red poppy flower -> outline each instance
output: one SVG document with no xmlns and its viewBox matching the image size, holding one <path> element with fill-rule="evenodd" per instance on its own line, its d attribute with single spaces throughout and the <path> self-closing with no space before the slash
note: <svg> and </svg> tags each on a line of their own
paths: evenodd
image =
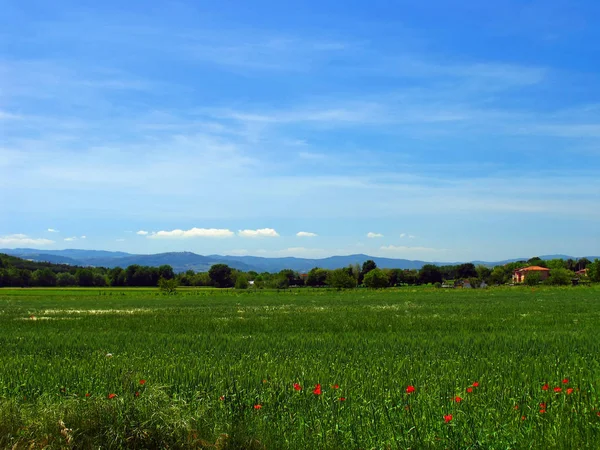
<svg viewBox="0 0 600 450">
<path fill-rule="evenodd" d="M 112 399 L 118 396 L 116 395 L 118 394 L 111 393 L 109 394 L 108 395 L 108 399 Z"/>
<path fill-rule="evenodd" d="M 293 386 L 296 391 L 300 391 L 302 388 L 300 384 L 296 383 L 295 382 Z"/>
<path fill-rule="evenodd" d="M 255 404 L 254 407 L 255 410 L 260 410 L 262 407 L 262 405 L 260 404 Z"/>
<path fill-rule="evenodd" d="M 140 385 L 144 385 L 146 382 L 146 380 L 145 379 L 141 379 L 139 382 Z"/>
<path fill-rule="evenodd" d="M 519 409 L 519 405 L 515 405 L 514 408 L 516 410 L 518 410 Z"/>
<path fill-rule="evenodd" d="M 320 384 L 316 384 L 314 389 L 313 392 L 313 394 L 317 395 L 321 395 L 322 393 L 321 389 L 321 385 Z"/>
<path fill-rule="evenodd" d="M 472 385 L 474 387 L 478 387 L 479 385 L 479 383 L 477 382 L 473 382 Z"/>
<path fill-rule="evenodd" d="M 136 391 L 135 393 L 135 397 L 139 397 L 140 395 L 139 391 Z"/>
<path fill-rule="evenodd" d="M 596 413 L 599 418 L 600 416 L 600 411 Z"/>
<path fill-rule="evenodd" d="M 549 385 L 547 383 L 542 386 L 542 390 L 546 391 L 547 390 L 549 389 Z"/>
<path fill-rule="evenodd" d="M 521 420 L 523 421 L 526 420 L 526 416 L 521 416 Z"/>
<path fill-rule="evenodd" d="M 546 409 L 546 403 L 543 402 L 539 404 L 540 409 Z"/>
<path fill-rule="evenodd" d="M 569 383 L 569 379 L 567 378 L 563 379 L 562 382 L 563 384 L 567 384 Z"/>
<path fill-rule="evenodd" d="M 562 388 L 558 387 L 555 387 L 554 390 L 554 392 L 559 393 L 562 391 Z"/>
<path fill-rule="evenodd" d="M 453 417 L 450 413 L 449 415 L 444 415 L 445 424 L 446 423 L 448 423 L 452 421 Z"/>
<path fill-rule="evenodd" d="M 263 383 L 267 383 L 267 379 L 263 379 L 262 382 Z"/>
<path fill-rule="evenodd" d="M 546 410 L 545 409 L 541 409 L 539 412 L 541 413 L 539 414 L 545 414 L 546 412 Z"/>
<path fill-rule="evenodd" d="M 574 389 L 572 388 L 567 388 L 566 392 L 569 396 L 570 395 L 573 393 Z"/>
<path fill-rule="evenodd" d="M 406 393 L 410 394 L 411 393 L 415 392 L 415 387 L 411 385 L 409 385 L 406 389 Z"/>
<path fill-rule="evenodd" d="M 333 385 L 333 389 L 339 389 L 339 385 L 338 384 L 334 384 L 336 385 Z"/>
<path fill-rule="evenodd" d="M 86 393 L 85 396 L 85 397 L 89 397 L 92 395 L 90 393 Z"/>
<path fill-rule="evenodd" d="M 456 396 L 454 399 L 456 403 L 459 403 L 464 400 L 459 396 Z"/>
<path fill-rule="evenodd" d="M 345 397 L 341 397 L 340 396 L 339 401 L 342 402 L 346 401 L 346 398 Z"/>
<path fill-rule="evenodd" d="M 473 392 L 473 388 L 471 387 L 469 387 L 465 390 L 469 393 L 472 393 Z"/>
</svg>

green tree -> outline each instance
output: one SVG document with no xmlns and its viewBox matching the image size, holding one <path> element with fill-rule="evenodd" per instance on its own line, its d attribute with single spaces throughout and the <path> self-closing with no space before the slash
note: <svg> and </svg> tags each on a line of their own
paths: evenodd
<svg viewBox="0 0 600 450">
<path fill-rule="evenodd" d="M 527 259 L 527 264 L 531 266 L 535 266 L 546 267 L 546 262 L 539 257 L 537 256 L 535 257 L 533 257 L 528 260 Z"/>
<path fill-rule="evenodd" d="M 591 263 L 587 266 L 588 272 L 588 274 L 587 274 L 591 281 L 598 282 L 600 282 L 600 261 L 599 259 L 595 259 L 593 263 Z"/>
<path fill-rule="evenodd" d="M 136 286 L 135 282 L 135 278 L 136 274 L 141 267 L 142 266 L 136 265 L 138 264 L 134 264 L 129 266 L 125 269 L 125 284 L 128 286 Z"/>
<path fill-rule="evenodd" d="M 565 262 L 563 259 L 557 258 L 558 259 L 547 260 L 546 262 L 547 268 L 552 269 L 550 270 L 557 269 L 562 269 L 566 268 L 565 266 Z"/>
<path fill-rule="evenodd" d="M 476 268 L 477 274 L 477 278 L 478 278 L 483 281 L 488 282 L 489 282 L 492 271 L 489 267 L 482 265 L 478 265 Z"/>
<path fill-rule="evenodd" d="M 235 285 L 235 289 L 245 290 L 248 289 L 249 285 L 247 278 L 245 274 L 239 273 L 236 279 Z"/>
<path fill-rule="evenodd" d="M 214 286 L 220 288 L 228 288 L 233 286 L 232 273 L 232 269 L 228 265 L 224 264 L 214 264 L 209 270 L 208 274 Z"/>
<path fill-rule="evenodd" d="M 193 286 L 212 286 L 213 284 L 208 272 L 201 272 L 197 273 L 192 277 L 191 282 Z"/>
<path fill-rule="evenodd" d="M 384 269 L 384 273 L 385 273 L 389 281 L 389 286 L 397 286 L 402 284 L 406 282 L 405 277 L 405 271 L 401 269 Z"/>
<path fill-rule="evenodd" d="M 126 272 L 120 267 L 116 267 L 109 270 L 108 272 L 109 286 L 126 286 Z"/>
<path fill-rule="evenodd" d="M 64 272 L 57 275 L 57 286 L 63 287 L 70 286 L 76 286 L 77 282 L 75 277 L 72 273 Z"/>
<path fill-rule="evenodd" d="M 336 288 L 339 290 L 344 289 L 348 289 L 356 287 L 357 282 L 355 278 L 349 274 L 346 269 L 336 269 L 329 272 L 327 278 L 327 284 L 332 287 Z"/>
<path fill-rule="evenodd" d="M 550 271 L 550 275 L 545 281 L 546 284 L 553 285 L 568 285 L 572 284 L 572 280 L 575 276 L 574 272 L 568 270 L 563 268 L 555 269 Z"/>
<path fill-rule="evenodd" d="M 290 286 L 289 282 L 289 278 L 281 274 L 277 274 L 273 279 L 272 277 L 269 284 L 272 288 L 281 289 L 286 289 Z"/>
<path fill-rule="evenodd" d="M 380 269 L 376 268 L 368 272 L 364 277 L 363 281 L 364 285 L 370 288 L 385 288 L 389 286 L 389 280 L 386 274 Z"/>
<path fill-rule="evenodd" d="M 90 287 L 94 285 L 94 276 L 93 272 L 89 269 L 78 269 L 75 274 L 76 281 L 78 286 L 83 287 Z"/>
<path fill-rule="evenodd" d="M 541 281 L 541 276 L 539 272 L 537 271 L 530 271 L 526 274 L 525 278 L 524 283 L 529 286 L 534 286 L 538 285 Z"/>
<path fill-rule="evenodd" d="M 265 285 L 265 282 L 263 276 L 259 274 L 254 278 L 254 282 L 253 287 L 256 289 L 263 289 Z"/>
<path fill-rule="evenodd" d="M 507 282 L 507 275 L 506 271 L 503 266 L 497 266 L 492 269 L 492 270 L 489 278 L 491 283 L 498 284 L 503 284 Z"/>
<path fill-rule="evenodd" d="M 44 287 L 51 287 L 56 286 L 56 274 L 52 270 L 48 268 L 38 269 L 32 273 L 32 281 L 34 285 Z"/>
<path fill-rule="evenodd" d="M 468 278 L 477 277 L 477 271 L 473 263 L 463 263 L 465 264 L 460 264 L 457 269 L 457 274 L 458 278 L 464 279 Z"/>
<path fill-rule="evenodd" d="M 128 286 L 145 286 L 150 287 L 158 285 L 159 276 L 158 269 L 155 267 L 133 265 L 126 268 L 126 278 Z"/>
<path fill-rule="evenodd" d="M 428 264 L 423 266 L 419 272 L 419 282 L 423 284 L 427 284 L 431 283 L 442 282 L 442 275 L 440 269 L 436 265 Z"/>
<path fill-rule="evenodd" d="M 364 279 L 364 276 L 369 272 L 377 267 L 376 263 L 372 260 L 367 260 L 363 262 L 361 271 L 359 275 L 358 282 L 358 284 L 362 284 Z"/>
<path fill-rule="evenodd" d="M 304 285 L 304 282 L 296 272 L 290 269 L 284 269 L 279 272 L 279 277 L 285 278 L 287 286 L 285 287 L 292 286 L 300 286 Z"/>
<path fill-rule="evenodd" d="M 99 272 L 94 272 L 93 277 L 93 283 L 95 287 L 103 287 L 107 286 L 107 280 L 106 276 Z"/>
<path fill-rule="evenodd" d="M 587 268 L 587 266 L 592 262 L 587 258 L 583 257 L 577 261 L 577 270 L 582 270 Z"/>
<path fill-rule="evenodd" d="M 170 279 L 174 278 L 175 276 L 173 269 L 170 265 L 162 265 L 158 267 L 158 274 L 159 278 Z"/>
<path fill-rule="evenodd" d="M 178 287 L 177 280 L 174 278 L 167 279 L 165 278 L 160 278 L 158 281 L 158 286 L 160 291 L 165 293 L 168 294 L 172 294 L 176 293 L 177 285 Z"/>
<path fill-rule="evenodd" d="M 326 284 L 328 272 L 327 270 L 316 267 L 308 271 L 308 276 L 306 281 L 306 285 L 315 287 L 318 286 L 323 286 Z"/>
</svg>

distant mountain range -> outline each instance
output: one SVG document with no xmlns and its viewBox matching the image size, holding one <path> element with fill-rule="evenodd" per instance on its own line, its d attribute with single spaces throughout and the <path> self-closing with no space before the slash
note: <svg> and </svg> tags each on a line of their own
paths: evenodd
<svg viewBox="0 0 600 450">
<path fill-rule="evenodd" d="M 106 251 L 73 249 L 59 250 L 46 250 L 23 248 L 16 249 L 0 249 L 0 252 L 30 260 L 82 266 L 105 267 L 109 268 L 118 267 L 124 268 L 133 264 L 149 266 L 171 265 L 176 272 L 183 272 L 189 270 L 193 270 L 197 272 L 206 271 L 214 264 L 223 263 L 241 271 L 277 272 L 283 269 L 290 269 L 300 272 L 306 272 L 315 267 L 330 269 L 345 267 L 351 264 L 361 264 L 365 261 L 371 259 L 381 268 L 420 269 L 424 264 L 450 265 L 462 262 L 449 263 L 431 262 L 424 261 L 375 257 L 363 254 L 358 254 L 343 256 L 335 256 L 319 259 L 311 259 L 291 257 L 273 258 L 246 256 L 199 255 L 191 252 L 173 252 L 145 255 Z M 480 261 L 470 261 L 477 265 L 495 266 L 517 261 L 526 260 L 530 258 L 516 258 L 508 260 L 492 262 Z M 568 258 L 579 259 L 567 255 L 543 255 L 542 259 Z M 587 256 L 590 261 L 600 257 Z"/>
</svg>

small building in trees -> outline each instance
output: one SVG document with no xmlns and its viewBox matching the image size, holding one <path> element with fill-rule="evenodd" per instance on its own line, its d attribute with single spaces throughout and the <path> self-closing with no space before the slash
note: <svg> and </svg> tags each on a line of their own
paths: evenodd
<svg viewBox="0 0 600 450">
<path fill-rule="evenodd" d="M 550 269 L 544 267 L 538 266 L 530 266 L 525 268 L 517 269 L 514 271 L 512 279 L 514 283 L 523 283 L 526 277 L 530 274 L 535 273 L 539 274 L 540 281 L 544 281 L 548 278 L 550 273 Z"/>
<path fill-rule="evenodd" d="M 579 277 L 586 277 L 588 273 L 588 269 L 587 268 L 576 271 L 575 274 Z"/>
</svg>

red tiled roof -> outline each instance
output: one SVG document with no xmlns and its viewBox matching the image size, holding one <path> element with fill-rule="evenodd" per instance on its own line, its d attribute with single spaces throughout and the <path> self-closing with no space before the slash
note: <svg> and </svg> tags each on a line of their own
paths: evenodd
<svg viewBox="0 0 600 450">
<path fill-rule="evenodd" d="M 528 267 L 515 270 L 519 272 L 524 271 L 549 271 L 550 269 L 539 266 L 530 266 Z"/>
</svg>

